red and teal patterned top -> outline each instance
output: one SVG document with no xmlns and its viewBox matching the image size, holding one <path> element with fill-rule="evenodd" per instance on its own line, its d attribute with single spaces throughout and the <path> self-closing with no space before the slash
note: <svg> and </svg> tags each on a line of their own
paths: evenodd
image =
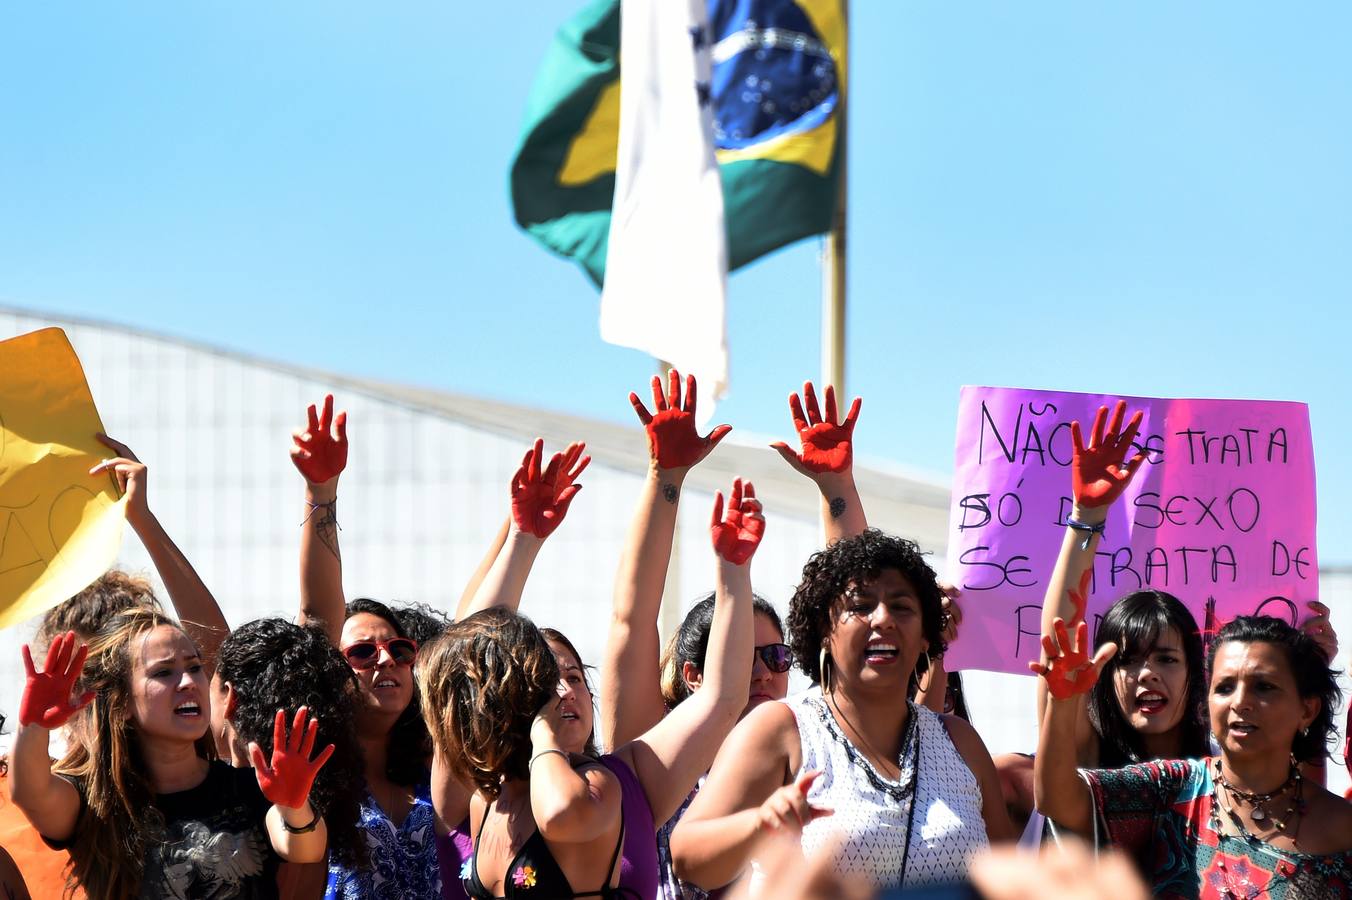
<svg viewBox="0 0 1352 900">
<path fill-rule="evenodd" d="M 1210 759 L 1151 762 L 1112 770 L 1082 770 L 1111 842 L 1133 856 L 1156 897 L 1183 900 L 1303 900 L 1349 900 L 1352 896 L 1352 851 L 1320 856 L 1282 850 L 1260 840 L 1216 832 L 1212 818 L 1213 790 Z M 1305 822 L 1303 828 L 1318 828 L 1315 822 Z"/>
</svg>

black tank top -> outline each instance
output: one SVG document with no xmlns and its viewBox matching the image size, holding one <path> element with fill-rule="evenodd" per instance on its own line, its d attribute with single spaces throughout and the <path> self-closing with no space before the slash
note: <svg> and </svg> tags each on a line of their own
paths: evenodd
<svg viewBox="0 0 1352 900">
<path fill-rule="evenodd" d="M 554 858 L 537 827 L 508 864 L 504 881 L 505 894 L 501 897 L 492 894 L 480 880 L 477 870 L 477 840 L 472 853 L 469 877 L 462 879 L 462 885 L 467 895 L 474 900 L 513 900 L 531 898 L 559 898 L 565 900 L 572 898 L 598 897 L 604 900 L 623 900 L 635 896 L 628 888 L 609 886 L 622 848 L 625 832 L 624 811 L 621 803 L 621 828 L 607 871 L 606 882 L 600 889 L 584 892 L 574 892 L 566 876 Z M 479 831 L 480 835 L 490 810 L 491 804 L 486 804 Z"/>
</svg>

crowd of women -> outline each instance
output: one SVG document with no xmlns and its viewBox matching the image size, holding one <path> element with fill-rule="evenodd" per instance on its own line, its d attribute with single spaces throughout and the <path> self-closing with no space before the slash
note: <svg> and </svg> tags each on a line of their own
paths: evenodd
<svg viewBox="0 0 1352 900">
<path fill-rule="evenodd" d="M 652 383 L 652 404 L 628 397 L 648 436 L 649 464 L 619 565 L 599 683 L 568 637 L 517 612 L 534 560 L 577 496 L 589 459 L 580 443 L 548 456 L 540 440 L 527 451 L 508 488 L 510 513 L 452 611 L 345 597 L 338 523 L 339 480 L 347 464 L 347 420 L 328 397 L 295 434 L 292 458 L 304 484 L 299 615 L 229 626 L 208 589 L 148 508 L 146 467 L 121 443 L 90 475 L 113 474 L 127 497 L 127 517 L 158 569 L 173 616 L 143 581 L 114 571 L 46 615 L 24 658 L 27 676 L 0 809 L 0 881 L 9 897 L 174 898 L 698 898 L 735 892 L 751 896 L 870 896 L 960 883 L 986 897 L 1352 898 L 1352 804 L 1323 788 L 1335 731 L 1337 638 L 1320 603 L 1298 629 L 1270 617 L 1240 617 L 1207 634 L 1174 596 L 1142 590 L 1117 599 L 1090 636 L 1084 612 L 1101 525 L 1143 461 L 1134 444 L 1140 416 L 1102 408 L 1087 434 L 1073 427 L 1072 510 L 1044 604 L 1041 657 L 1033 662 L 1041 723 L 1037 754 L 990 756 L 942 660 L 961 628 L 961 596 L 940 582 L 914 542 L 870 529 L 852 474 L 857 399 L 843 418 L 829 386 L 820 405 L 810 383 L 789 402 L 800 445 L 774 448 L 820 490 L 826 546 L 807 560 L 785 619 L 751 587 L 751 562 L 766 532 L 755 485 L 735 479 L 709 512 L 712 583 L 664 647 L 657 628 L 685 478 L 730 430 L 696 431 L 696 382 L 673 373 Z M 812 686 L 789 697 L 789 671 L 796 665 Z M 1016 842 L 1033 849 L 1021 857 L 991 846 Z"/>
</svg>

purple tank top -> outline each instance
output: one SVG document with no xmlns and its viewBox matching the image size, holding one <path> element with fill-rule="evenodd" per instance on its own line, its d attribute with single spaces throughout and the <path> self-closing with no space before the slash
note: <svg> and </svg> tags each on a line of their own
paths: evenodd
<svg viewBox="0 0 1352 900">
<path fill-rule="evenodd" d="M 444 900 L 469 900 L 462 886 L 462 867 L 471 859 L 473 852 L 470 818 L 467 818 L 445 836 L 438 836 L 436 840 L 442 887 L 441 896 Z"/>
<path fill-rule="evenodd" d="M 659 868 L 656 841 L 656 832 L 651 807 L 642 786 L 633 772 L 624 761 L 613 755 L 604 755 L 599 759 L 619 780 L 622 790 L 622 802 L 625 824 L 625 833 L 621 853 L 621 872 L 619 886 L 642 898 L 657 898 L 659 889 Z"/>
</svg>

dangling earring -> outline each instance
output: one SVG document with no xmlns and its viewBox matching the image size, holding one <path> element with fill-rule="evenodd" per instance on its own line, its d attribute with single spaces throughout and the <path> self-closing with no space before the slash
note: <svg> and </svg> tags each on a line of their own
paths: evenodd
<svg viewBox="0 0 1352 900">
<path fill-rule="evenodd" d="M 916 674 L 917 693 L 928 693 L 933 679 L 932 660 L 927 648 L 923 653 L 926 661 L 925 679 L 922 684 L 918 670 Z"/>
<path fill-rule="evenodd" d="M 829 670 L 828 666 L 830 658 L 827 648 L 824 644 L 821 648 L 819 656 L 819 681 L 821 688 L 823 694 L 829 694 L 830 690 L 829 674 Z"/>
</svg>

